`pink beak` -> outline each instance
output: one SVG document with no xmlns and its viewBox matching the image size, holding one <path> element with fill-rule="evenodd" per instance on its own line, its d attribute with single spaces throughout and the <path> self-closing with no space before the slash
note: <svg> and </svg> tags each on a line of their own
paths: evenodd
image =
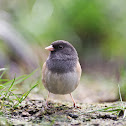
<svg viewBox="0 0 126 126">
<path fill-rule="evenodd" d="M 51 45 L 45 48 L 45 49 L 50 51 L 54 51 L 54 47 Z"/>
</svg>

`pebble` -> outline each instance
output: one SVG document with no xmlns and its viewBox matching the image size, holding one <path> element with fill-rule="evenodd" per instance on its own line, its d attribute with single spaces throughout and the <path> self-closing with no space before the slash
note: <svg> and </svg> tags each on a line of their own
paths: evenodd
<svg viewBox="0 0 126 126">
<path fill-rule="evenodd" d="M 67 115 L 75 119 L 78 118 L 78 115 L 77 115 L 70 113 Z"/>
<path fill-rule="evenodd" d="M 13 112 L 12 115 L 17 116 L 17 112 Z"/>
<path fill-rule="evenodd" d="M 22 112 L 21 116 L 24 117 L 28 117 L 30 114 L 28 112 L 24 111 L 25 112 Z"/>
<path fill-rule="evenodd" d="M 38 112 L 40 110 L 36 109 L 31 109 L 33 110 L 28 110 L 28 112 L 31 116 L 32 115 Z"/>
</svg>

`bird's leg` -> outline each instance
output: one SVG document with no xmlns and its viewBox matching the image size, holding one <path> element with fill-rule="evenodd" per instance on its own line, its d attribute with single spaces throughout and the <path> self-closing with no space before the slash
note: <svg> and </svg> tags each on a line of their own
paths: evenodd
<svg viewBox="0 0 126 126">
<path fill-rule="evenodd" d="M 48 95 L 46 99 L 46 106 L 48 106 L 48 101 L 50 94 L 50 92 L 48 92 Z"/>
<path fill-rule="evenodd" d="M 76 104 L 71 93 L 70 92 L 71 99 L 72 97 L 73 105 L 75 108 L 75 104 Z"/>
</svg>

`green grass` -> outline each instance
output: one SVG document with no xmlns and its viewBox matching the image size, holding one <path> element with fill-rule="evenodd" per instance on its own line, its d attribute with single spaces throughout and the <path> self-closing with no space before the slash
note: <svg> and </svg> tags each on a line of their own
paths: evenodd
<svg viewBox="0 0 126 126">
<path fill-rule="evenodd" d="M 12 107 L 17 107 L 20 103 L 26 99 L 29 94 L 38 84 L 38 82 L 35 83 L 28 91 L 23 94 L 22 93 L 19 97 L 19 94 L 15 94 L 14 92 L 16 89 L 15 90 L 14 85 L 17 85 L 22 83 L 27 79 L 33 75 L 37 70 L 33 71 L 32 73 L 28 75 L 24 75 L 17 77 L 16 78 L 16 74 L 14 78 L 15 79 L 10 80 L 6 79 L 3 78 L 3 76 L 6 72 L 7 69 L 5 68 L 1 68 L 0 71 L 1 72 L 3 73 L 0 75 L 0 96 L 2 100 L 2 104 L 0 105 L 5 106 L 4 103 L 5 100 L 9 100 L 7 101 L 12 102 Z"/>
<path fill-rule="evenodd" d="M 32 86 L 30 90 L 25 93 L 19 98 L 14 94 L 13 95 L 17 98 L 18 102 L 18 103 L 13 106 L 16 107 L 20 104 L 20 103 L 26 99 L 28 95 L 38 84 L 38 82 L 33 86 Z"/>
<path fill-rule="evenodd" d="M 111 113 L 115 112 L 116 112 L 116 113 L 119 117 L 119 114 L 122 110 L 124 113 L 125 108 L 121 106 L 113 106 L 109 107 L 104 107 L 106 108 L 96 110 L 90 111 L 87 113 L 91 113 L 99 111 L 100 112 L 113 112 Z"/>
</svg>

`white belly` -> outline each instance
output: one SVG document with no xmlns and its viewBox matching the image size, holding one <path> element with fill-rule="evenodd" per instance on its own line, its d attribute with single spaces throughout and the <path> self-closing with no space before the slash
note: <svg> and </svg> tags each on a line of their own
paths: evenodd
<svg viewBox="0 0 126 126">
<path fill-rule="evenodd" d="M 79 83 L 79 79 L 80 79 L 77 74 L 76 72 L 72 72 L 60 74 L 55 73 L 51 74 L 53 73 L 50 71 L 46 71 L 45 86 L 46 89 L 50 92 L 56 94 L 68 94 L 75 90 Z"/>
</svg>

